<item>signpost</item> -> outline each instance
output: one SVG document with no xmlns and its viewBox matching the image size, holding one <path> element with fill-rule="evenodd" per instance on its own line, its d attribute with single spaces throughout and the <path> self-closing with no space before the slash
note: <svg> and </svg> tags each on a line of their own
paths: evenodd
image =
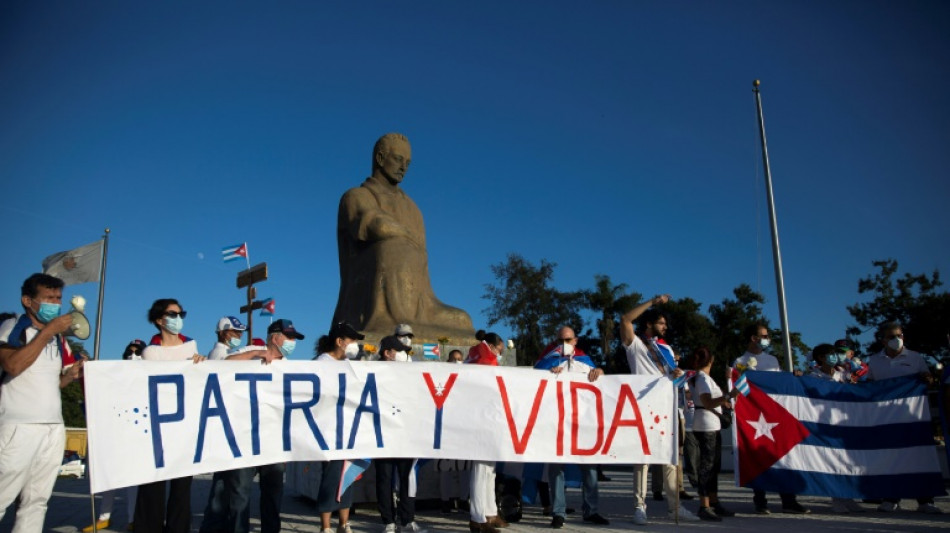
<svg viewBox="0 0 950 533">
<path fill-rule="evenodd" d="M 253 285 L 258 282 L 265 281 L 268 279 L 267 262 L 256 265 L 238 273 L 237 278 L 237 288 L 247 288 L 247 305 L 241 307 L 240 312 L 247 312 L 247 344 L 250 345 L 253 339 L 252 328 L 252 312 L 263 307 L 264 301 L 255 301 L 256 293 L 256 289 Z"/>
</svg>

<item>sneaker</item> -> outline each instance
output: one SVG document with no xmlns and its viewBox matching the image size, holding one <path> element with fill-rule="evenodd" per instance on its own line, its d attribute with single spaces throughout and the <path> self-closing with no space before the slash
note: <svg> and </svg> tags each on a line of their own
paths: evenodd
<svg viewBox="0 0 950 533">
<path fill-rule="evenodd" d="M 110 524 L 110 519 L 106 519 L 102 520 L 98 520 L 94 525 L 90 525 L 82 529 L 83 533 L 91 533 L 95 530 L 100 530 L 107 529 Z"/>
<path fill-rule="evenodd" d="M 419 525 L 415 520 L 409 523 L 402 526 L 401 531 L 409 533 L 428 533 L 428 530 Z"/>
<path fill-rule="evenodd" d="M 337 531 L 337 533 L 352 533 L 352 531 L 349 523 L 345 523 L 347 524 L 342 524 L 338 526 Z"/>
<path fill-rule="evenodd" d="M 564 523 L 564 517 L 556 515 L 555 515 L 552 520 L 551 524 L 551 528 L 555 529 L 559 529 L 563 527 Z"/>
<path fill-rule="evenodd" d="M 695 497 L 684 490 L 679 492 L 679 498 L 681 501 L 686 500 L 684 501 L 693 500 Z"/>
<path fill-rule="evenodd" d="M 718 517 L 734 517 L 736 513 L 730 510 L 729 510 L 722 506 L 721 502 L 715 502 L 711 507 Z"/>
<path fill-rule="evenodd" d="M 697 515 L 689 511 L 680 505 L 678 509 L 678 515 L 680 521 L 699 521 L 700 519 Z M 670 519 L 675 519 L 676 515 L 674 514 L 673 509 L 667 512 Z"/>
<path fill-rule="evenodd" d="M 801 515 L 810 513 L 809 509 L 796 502 L 786 506 L 782 506 L 782 513 L 789 514 L 799 514 Z"/>
<path fill-rule="evenodd" d="M 384 526 L 383 533 L 397 533 L 397 528 L 395 524 L 396 523 L 389 523 Z"/>
<path fill-rule="evenodd" d="M 334 530 L 331 528 L 323 528 L 321 531 L 321 533 L 334 533 Z"/>
<path fill-rule="evenodd" d="M 771 512 L 767 506 L 756 506 L 755 511 L 756 514 L 761 515 L 769 515 L 772 513 Z"/>
<path fill-rule="evenodd" d="M 887 513 L 894 512 L 900 509 L 899 503 L 895 502 L 884 501 L 877 507 L 878 511 Z"/>
<path fill-rule="evenodd" d="M 932 503 L 923 503 L 918 505 L 917 511 L 922 513 L 929 514 L 942 514 L 942 511 Z"/>
<path fill-rule="evenodd" d="M 610 524 L 609 520 L 597 513 L 596 513 L 583 517 L 583 521 L 597 525 L 608 525 Z"/>
<path fill-rule="evenodd" d="M 700 507 L 700 508 L 697 514 L 700 520 L 711 521 L 722 521 L 721 517 L 717 515 L 711 507 Z"/>
<path fill-rule="evenodd" d="M 662 492 L 653 492 L 653 500 L 658 501 L 663 501 L 664 499 Z"/>
<path fill-rule="evenodd" d="M 638 507 L 634 510 L 633 519 L 633 523 L 637 525 L 646 525 L 648 522 L 647 516 L 644 507 Z"/>
<path fill-rule="evenodd" d="M 407 533 L 429 533 L 429 530 L 419 525 L 419 523 L 414 520 L 399 528 L 403 531 Z"/>
</svg>

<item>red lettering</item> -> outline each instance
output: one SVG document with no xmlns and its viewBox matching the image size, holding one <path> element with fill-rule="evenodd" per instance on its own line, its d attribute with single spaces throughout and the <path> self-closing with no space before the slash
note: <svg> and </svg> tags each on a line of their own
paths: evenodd
<svg viewBox="0 0 950 533">
<path fill-rule="evenodd" d="M 556 452 L 557 456 L 562 456 L 564 452 L 563 448 L 564 428 L 564 420 L 565 416 L 564 407 L 563 382 L 559 381 L 556 383 L 558 418 Z"/>
<path fill-rule="evenodd" d="M 441 392 L 437 391 L 434 383 L 429 373 L 423 373 L 424 378 L 431 396 L 436 404 L 437 409 L 441 410 L 458 375 L 457 373 L 450 374 L 446 383 Z"/>
<path fill-rule="evenodd" d="M 571 453 L 574 455 L 594 455 L 600 447 L 603 442 L 603 437 L 604 415 L 603 409 L 602 394 L 599 388 L 589 383 L 581 382 L 571 382 L 570 386 L 572 409 L 572 423 Z M 596 412 L 597 418 L 596 435 L 597 437 L 596 442 L 591 448 L 587 449 L 581 448 L 578 443 L 579 435 L 579 424 L 578 391 L 585 390 L 592 392 L 596 398 Z"/>
<path fill-rule="evenodd" d="M 638 429 L 644 455 L 651 455 L 645 429 L 636 398 L 628 384 L 622 384 L 620 390 L 616 408 L 607 437 L 605 445 L 601 453 L 605 455 L 609 453 L 610 448 L 618 427 L 623 426 L 632 426 Z M 626 402 L 628 402 L 632 408 L 635 418 L 631 419 L 621 419 L 623 409 Z"/>
<path fill-rule="evenodd" d="M 508 397 L 506 387 L 503 379 L 500 375 L 496 377 L 505 410 L 506 417 L 509 430 L 515 452 L 520 455 L 524 453 L 531 434 L 536 421 L 542 397 L 547 384 L 547 380 L 540 380 L 539 384 L 523 436 L 519 439 Z"/>
</svg>

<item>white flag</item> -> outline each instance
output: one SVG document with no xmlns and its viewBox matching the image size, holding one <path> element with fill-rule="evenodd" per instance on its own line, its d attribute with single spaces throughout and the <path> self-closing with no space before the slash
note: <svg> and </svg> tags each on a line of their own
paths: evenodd
<svg viewBox="0 0 950 533">
<path fill-rule="evenodd" d="M 42 261 L 43 272 L 61 279 L 67 285 L 99 281 L 101 259 L 103 240 L 95 242 L 72 250 L 60 252 L 47 257 Z"/>
</svg>

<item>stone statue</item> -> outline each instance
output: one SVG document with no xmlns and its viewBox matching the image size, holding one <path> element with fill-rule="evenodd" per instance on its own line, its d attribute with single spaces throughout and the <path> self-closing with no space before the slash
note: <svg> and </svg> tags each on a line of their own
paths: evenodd
<svg viewBox="0 0 950 533">
<path fill-rule="evenodd" d="M 435 295 L 430 282 L 423 216 L 413 200 L 399 187 L 411 163 L 411 149 L 407 137 L 397 133 L 389 133 L 380 138 L 374 145 L 372 175 L 360 186 L 348 190 L 340 200 L 337 231 L 341 286 L 333 321 L 347 321 L 366 334 L 381 337 L 391 334 L 396 324 L 406 323 L 411 325 L 419 342 L 434 342 L 441 337 L 449 337 L 455 343 L 472 340 L 474 336 L 471 318 L 465 311 L 442 303 Z"/>
</svg>

